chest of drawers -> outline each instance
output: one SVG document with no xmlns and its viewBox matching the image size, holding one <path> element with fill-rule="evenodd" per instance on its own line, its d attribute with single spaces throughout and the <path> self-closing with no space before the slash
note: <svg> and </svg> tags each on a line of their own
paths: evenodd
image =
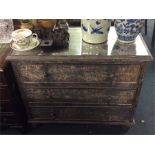
<svg viewBox="0 0 155 155">
<path fill-rule="evenodd" d="M 29 123 L 90 123 L 115 124 L 129 126 L 132 124 L 134 113 L 137 105 L 140 92 L 147 63 L 153 59 L 147 48 L 141 36 L 138 36 L 135 44 L 123 45 L 117 42 L 115 43 L 117 38 L 113 28 L 110 31 L 108 44 L 92 45 L 82 42 L 81 36 L 81 32 L 79 28 L 72 28 L 69 30 L 70 34 L 70 43 L 68 49 L 56 50 L 49 52 L 42 51 L 40 48 L 25 52 L 12 51 L 10 55 L 7 58 L 13 69 L 25 106 L 27 110 L 28 120 Z"/>
<path fill-rule="evenodd" d="M 14 78 L 11 70 L 7 67 L 6 58 L 6 57 L 10 51 L 10 45 L 8 44 L 0 44 L 0 128 L 3 127 L 22 127 L 24 120 L 23 114 L 22 116 L 21 113 L 21 102 L 19 106 L 19 102 L 20 102 L 18 91 L 16 90 L 16 86 L 14 80 L 13 80 Z M 6 74 L 10 75 L 8 77 L 10 81 L 11 82 L 8 82 Z"/>
</svg>

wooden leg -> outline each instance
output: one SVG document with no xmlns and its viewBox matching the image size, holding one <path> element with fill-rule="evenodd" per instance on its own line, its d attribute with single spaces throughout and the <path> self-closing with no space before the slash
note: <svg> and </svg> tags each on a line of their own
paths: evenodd
<svg viewBox="0 0 155 155">
<path fill-rule="evenodd" d="M 155 37 L 155 21 L 154 19 L 154 24 L 152 37 L 151 46 L 154 47 Z"/>
<path fill-rule="evenodd" d="M 145 35 L 147 35 L 147 18 L 145 21 Z"/>
</svg>

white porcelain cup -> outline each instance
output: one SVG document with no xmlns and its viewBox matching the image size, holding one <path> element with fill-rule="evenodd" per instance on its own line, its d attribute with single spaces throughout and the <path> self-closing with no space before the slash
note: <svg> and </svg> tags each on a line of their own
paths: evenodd
<svg viewBox="0 0 155 155">
<path fill-rule="evenodd" d="M 12 40 L 21 48 L 27 48 L 30 44 L 31 43 L 33 38 L 34 38 L 38 39 L 38 35 L 36 33 L 32 33 L 32 31 L 28 29 L 19 29 L 14 31 L 13 30 L 11 37 L 12 35 Z"/>
</svg>

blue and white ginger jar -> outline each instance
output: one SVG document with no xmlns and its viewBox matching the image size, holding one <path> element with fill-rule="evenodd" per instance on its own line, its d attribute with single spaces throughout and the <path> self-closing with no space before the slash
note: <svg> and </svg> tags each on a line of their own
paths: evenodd
<svg viewBox="0 0 155 155">
<path fill-rule="evenodd" d="M 108 33 L 110 28 L 111 22 L 111 20 L 105 19 L 82 19 L 81 22 L 82 35 L 83 41 L 84 41 L 88 43 L 97 44 L 106 42 L 108 37 Z"/>
<path fill-rule="evenodd" d="M 130 43 L 134 42 L 136 38 L 141 31 L 144 25 L 145 21 L 146 20 L 140 19 L 119 19 L 115 20 L 115 29 L 118 36 L 118 41 L 125 43 Z"/>
</svg>

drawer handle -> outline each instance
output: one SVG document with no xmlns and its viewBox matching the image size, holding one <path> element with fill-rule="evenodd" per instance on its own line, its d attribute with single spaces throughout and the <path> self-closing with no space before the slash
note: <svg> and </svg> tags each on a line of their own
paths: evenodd
<svg viewBox="0 0 155 155">
<path fill-rule="evenodd" d="M 108 96 L 107 99 L 107 104 L 109 104 L 110 103 L 112 99 L 111 96 Z"/>
<path fill-rule="evenodd" d="M 44 73 L 44 76 L 48 78 L 50 75 L 48 71 L 48 69 L 46 69 Z"/>
<path fill-rule="evenodd" d="M 56 118 L 56 114 L 53 112 L 51 112 L 50 115 L 51 119 L 55 119 Z"/>
<path fill-rule="evenodd" d="M 54 116 L 54 113 L 52 112 L 51 111 L 50 116 Z"/>
<path fill-rule="evenodd" d="M 108 100 L 112 100 L 111 96 L 108 96 Z"/>
<path fill-rule="evenodd" d="M 109 77 L 113 78 L 114 76 L 114 74 L 108 74 Z"/>
<path fill-rule="evenodd" d="M 109 113 L 110 112 L 106 112 L 104 113 L 108 115 Z"/>
</svg>

